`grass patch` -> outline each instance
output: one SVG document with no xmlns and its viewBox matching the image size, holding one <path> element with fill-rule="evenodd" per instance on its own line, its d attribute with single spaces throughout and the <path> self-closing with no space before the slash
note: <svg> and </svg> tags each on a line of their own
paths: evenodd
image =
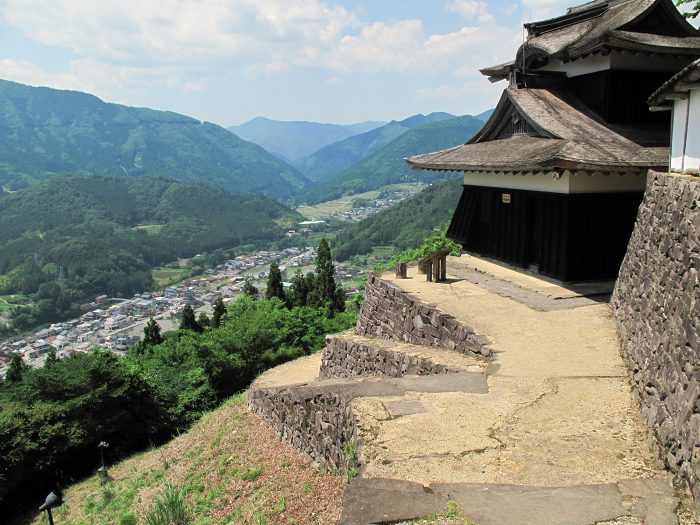
<svg viewBox="0 0 700 525">
<path fill-rule="evenodd" d="M 163 228 L 164 224 L 147 224 L 143 225 L 138 225 L 131 228 L 131 229 L 144 231 L 149 234 L 155 234 L 159 232 Z"/>
<path fill-rule="evenodd" d="M 179 523 L 180 517 L 189 525 L 227 525 L 233 523 L 295 523 L 299 524 L 334 523 L 338 521 L 344 484 L 343 478 L 323 475 L 312 468 L 305 468 L 306 460 L 287 444 L 282 443 L 272 429 L 246 410 L 246 395 L 238 395 L 230 398 L 219 408 L 205 415 L 189 431 L 165 445 L 134 456 L 110 467 L 110 481 L 102 486 L 96 475 L 66 489 L 67 502 L 54 515 L 59 525 L 158 525 L 164 523 Z M 31 525 L 46 525 L 45 519 L 38 515 Z"/>
<path fill-rule="evenodd" d="M 187 277 L 189 270 L 186 268 L 175 268 L 160 267 L 152 269 L 152 275 L 156 284 L 159 288 L 163 288 L 179 282 Z"/>
<path fill-rule="evenodd" d="M 446 512 L 444 514 L 428 516 L 415 520 L 404 522 L 402 522 L 402 525 L 478 525 L 477 523 L 463 515 L 462 511 L 454 501 L 448 501 Z"/>
<path fill-rule="evenodd" d="M 190 513 L 187 507 L 186 500 L 186 496 L 181 489 L 179 489 L 167 483 L 165 491 L 155 499 L 152 509 L 146 514 L 145 519 L 146 525 L 187 525 L 191 523 Z"/>
<path fill-rule="evenodd" d="M 377 198 L 382 191 L 408 191 L 412 193 L 417 193 L 428 185 L 417 182 L 415 183 L 401 183 L 384 186 L 376 190 L 344 196 L 340 198 L 309 206 L 300 206 L 295 210 L 310 220 L 322 220 L 338 214 L 350 211 L 352 208 L 352 201 L 356 199 L 362 199 L 373 200 Z"/>
</svg>

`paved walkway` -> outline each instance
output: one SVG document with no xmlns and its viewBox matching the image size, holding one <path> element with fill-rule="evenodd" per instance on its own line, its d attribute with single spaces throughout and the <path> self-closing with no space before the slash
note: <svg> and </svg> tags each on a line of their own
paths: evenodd
<svg viewBox="0 0 700 525">
<path fill-rule="evenodd" d="M 474 328 L 478 334 L 487 336 L 494 351 L 493 363 L 488 370 L 488 394 L 446 393 L 437 394 L 411 393 L 404 396 L 425 409 L 396 419 L 385 407 L 398 399 L 364 398 L 355 402 L 356 413 L 365 435 L 365 477 L 396 478 L 427 484 L 438 482 L 510 483 L 540 486 L 552 486 L 615 482 L 626 478 L 646 478 L 663 476 L 649 450 L 645 429 L 631 396 L 615 330 L 607 304 L 595 303 L 587 306 L 549 311 L 540 311 L 459 278 L 449 269 L 461 260 L 456 258 L 448 264 L 449 283 L 429 283 L 411 267 L 408 279 L 395 281 L 405 290 Z M 382 277 L 393 281 L 393 275 L 387 274 Z"/>
<path fill-rule="evenodd" d="M 449 258 L 447 283 L 429 283 L 411 267 L 407 279 L 395 280 L 393 274 L 382 275 L 426 303 L 435 305 L 489 339 L 494 358 L 487 367 L 470 365 L 468 372 L 420 378 L 328 380 L 316 384 L 340 385 L 352 392 L 354 413 L 363 439 L 360 476 L 349 485 L 344 499 L 343 524 L 391 522 L 444 511 L 449 498 L 457 502 L 465 514 L 480 525 L 551 525 L 607 523 L 623 515 L 625 524 L 674 525 L 676 501 L 667 476 L 650 452 L 646 431 L 633 400 L 608 304 L 599 300 L 609 284 L 597 283 L 572 290 L 475 259 Z M 321 358 L 317 354 L 279 367 L 259 377 L 254 386 L 277 386 L 315 381 Z"/>
</svg>

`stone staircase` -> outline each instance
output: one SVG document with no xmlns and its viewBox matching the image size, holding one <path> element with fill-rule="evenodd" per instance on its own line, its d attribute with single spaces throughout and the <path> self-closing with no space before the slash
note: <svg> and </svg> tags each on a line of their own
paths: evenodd
<svg viewBox="0 0 700 525">
<path fill-rule="evenodd" d="M 345 490 L 342 524 L 389 523 L 445 512 L 448 499 L 457 502 L 464 514 L 480 525 L 575 524 L 613 523 L 659 525 L 676 524 L 674 492 L 651 456 L 639 420 L 631 417 L 634 407 L 624 371 L 615 364 L 597 365 L 607 347 L 595 348 L 583 337 L 579 352 L 591 352 L 591 365 L 576 376 L 563 365 L 541 373 L 537 355 L 537 367 L 519 374 L 501 374 L 501 368 L 510 369 L 504 357 L 520 350 L 499 337 L 492 341 L 478 303 L 483 302 L 508 323 L 525 314 L 511 298 L 498 297 L 467 282 L 453 279 L 426 289 L 414 274 L 411 280 L 392 282 L 388 275 L 370 277 L 365 292 L 365 300 L 355 330 L 329 336 L 318 362 L 318 376 L 293 385 L 295 363 L 285 364 L 276 371 L 276 384 L 254 385 L 249 392 L 249 407 L 274 427 L 282 439 L 294 445 L 322 469 L 354 477 Z M 476 309 L 467 315 L 455 304 L 469 304 Z M 546 345 L 528 350 L 546 352 Z M 556 312 L 537 315 L 571 315 Z"/>
</svg>

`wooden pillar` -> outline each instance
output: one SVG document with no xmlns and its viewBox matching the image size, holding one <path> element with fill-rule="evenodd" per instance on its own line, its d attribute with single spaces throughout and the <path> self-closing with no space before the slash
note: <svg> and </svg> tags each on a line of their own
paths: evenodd
<svg viewBox="0 0 700 525">
<path fill-rule="evenodd" d="M 446 281 L 446 255 L 442 255 L 441 257 L 440 272 L 440 281 Z"/>
<path fill-rule="evenodd" d="M 433 280 L 433 262 L 432 260 L 428 260 L 425 264 L 426 271 L 427 281 L 432 282 Z"/>
<path fill-rule="evenodd" d="M 396 264 L 396 278 L 399 279 L 406 279 L 407 277 L 407 263 L 403 262 L 400 262 Z"/>
</svg>

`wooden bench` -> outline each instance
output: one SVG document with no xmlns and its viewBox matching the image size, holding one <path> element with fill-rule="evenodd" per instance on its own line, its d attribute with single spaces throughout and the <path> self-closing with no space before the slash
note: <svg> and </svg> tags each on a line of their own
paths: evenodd
<svg viewBox="0 0 700 525">
<path fill-rule="evenodd" d="M 432 253 L 423 258 L 418 261 L 418 269 L 419 273 L 426 273 L 427 281 L 432 282 L 446 281 L 446 258 L 450 251 L 449 249 L 443 249 Z"/>
</svg>

